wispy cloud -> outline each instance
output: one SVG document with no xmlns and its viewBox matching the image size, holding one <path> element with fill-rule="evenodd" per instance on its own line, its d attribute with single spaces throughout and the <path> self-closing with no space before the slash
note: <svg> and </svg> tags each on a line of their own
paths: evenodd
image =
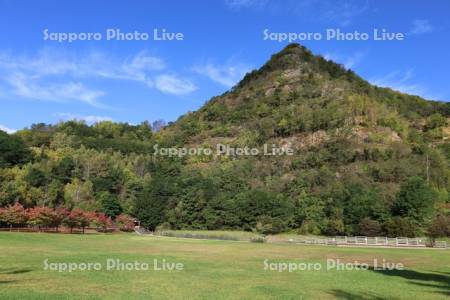
<svg viewBox="0 0 450 300">
<path fill-rule="evenodd" d="M 172 74 L 163 76 L 165 74 L 170 74 L 163 59 L 157 56 L 151 55 L 146 51 L 141 51 L 134 55 L 122 59 L 102 51 L 92 51 L 81 55 L 57 50 L 50 48 L 45 48 L 33 56 L 25 55 L 15 55 L 5 52 L 0 53 L 0 82 L 6 83 L 6 93 L 34 100 L 63 102 L 72 101 L 79 101 L 98 108 L 109 108 L 108 105 L 102 104 L 100 100 L 106 93 L 100 89 L 86 86 L 85 81 L 92 78 L 115 80 L 126 80 L 142 83 L 144 87 L 156 88 L 162 92 L 177 95 L 185 94 L 197 89 L 189 80 L 178 77 L 170 81 L 166 78 L 173 78 Z M 170 83 L 177 88 L 168 88 Z M 169 84 L 163 85 L 164 79 Z M 157 79 L 159 84 L 153 84 Z"/>
<path fill-rule="evenodd" d="M 353 69 L 357 67 L 363 60 L 366 56 L 367 55 L 367 51 L 358 51 L 349 55 L 345 55 L 334 53 L 325 53 L 324 58 L 328 60 L 332 60 L 343 65 L 344 65 L 345 68 L 349 69 Z"/>
<path fill-rule="evenodd" d="M 231 87 L 235 85 L 239 80 L 241 80 L 246 73 L 251 70 L 251 66 L 244 63 L 236 62 L 232 59 L 221 65 L 211 63 L 207 63 L 202 65 L 198 65 L 193 67 L 193 71 L 199 74 L 207 77 L 211 80 L 222 85 L 227 87 Z"/>
<path fill-rule="evenodd" d="M 435 29 L 434 28 L 427 19 L 417 19 L 413 21 L 413 26 L 409 33 L 409 34 L 414 35 L 418 35 L 428 33 L 433 31 Z"/>
<path fill-rule="evenodd" d="M 164 61 L 158 57 L 149 55 L 146 51 L 142 51 L 131 57 L 120 59 L 107 53 L 99 51 L 92 51 L 83 55 L 76 55 L 72 53 L 65 52 L 50 48 L 44 48 L 33 56 L 15 56 L 8 53 L 0 53 L 0 69 L 12 70 L 27 73 L 34 77 L 42 77 L 52 75 L 69 75 L 79 77 L 101 77 L 113 79 L 126 79 L 140 81 L 144 81 L 146 72 L 163 70 L 166 67 Z"/>
<path fill-rule="evenodd" d="M 225 5 L 231 9 L 235 9 L 248 8 L 250 7 L 255 8 L 261 8 L 265 6 L 268 2 L 268 0 L 225 0 Z"/>
<path fill-rule="evenodd" d="M 330 0 L 290 0 L 278 1 L 256 0 L 225 0 L 225 3 L 228 8 L 233 10 L 250 9 L 263 9 L 276 14 L 294 14 L 303 18 L 303 19 L 315 22 L 316 21 L 332 23 L 341 26 L 347 26 L 351 24 L 355 18 L 369 11 L 370 5 L 369 0 L 344 0 L 340 1 Z"/>
<path fill-rule="evenodd" d="M 16 73 L 7 78 L 6 81 L 10 84 L 13 94 L 26 98 L 40 100 L 60 102 L 73 101 L 80 101 L 98 108 L 106 108 L 105 105 L 98 102 L 98 98 L 104 95 L 103 91 L 86 88 L 83 84 L 79 82 L 56 83 L 44 84 L 38 81 L 34 78 L 21 73 Z"/>
<path fill-rule="evenodd" d="M 0 130 L 4 131 L 10 134 L 14 133 L 18 130 L 15 129 L 12 129 L 6 126 L 0 124 Z"/>
<path fill-rule="evenodd" d="M 89 124 L 91 124 L 104 121 L 112 121 L 113 119 L 109 117 L 104 116 L 86 115 L 82 115 L 70 113 L 58 113 L 57 116 L 58 117 L 62 120 L 80 120 L 84 121 Z"/>
<path fill-rule="evenodd" d="M 175 75 L 168 75 L 166 74 L 164 75 L 157 76 L 153 84 L 159 90 L 164 93 L 176 95 L 184 95 L 193 92 L 199 88 L 190 81 L 186 79 L 180 78 Z"/>
<path fill-rule="evenodd" d="M 410 70 L 404 71 L 397 70 L 389 73 L 383 76 L 377 78 L 373 78 L 369 80 L 372 84 L 382 87 L 388 87 L 401 92 L 413 95 L 417 95 L 427 99 L 442 100 L 443 96 L 431 92 L 428 88 L 421 84 L 416 83 L 414 80 L 414 72 L 411 68 Z"/>
<path fill-rule="evenodd" d="M 103 52 L 92 52 L 86 57 L 75 63 L 74 74 L 78 76 L 90 77 L 91 76 L 109 79 L 128 80 L 146 83 L 154 72 L 165 70 L 166 65 L 163 59 L 156 56 L 151 56 L 145 51 L 141 51 L 135 55 L 122 60 Z"/>
<path fill-rule="evenodd" d="M 319 17 L 323 20 L 328 20 L 336 23 L 341 26 L 347 26 L 352 23 L 354 18 L 366 12 L 369 8 L 369 1 L 358 1 L 349 0 L 345 1 L 335 1 L 325 2 L 321 1 L 323 6 L 319 13 Z M 317 1 L 313 6 L 318 5 Z M 305 2 L 310 2 L 309 0 Z"/>
</svg>

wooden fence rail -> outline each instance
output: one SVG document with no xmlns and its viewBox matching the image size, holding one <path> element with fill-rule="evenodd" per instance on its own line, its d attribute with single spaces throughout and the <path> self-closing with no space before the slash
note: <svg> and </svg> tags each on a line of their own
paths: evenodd
<svg viewBox="0 0 450 300">
<path fill-rule="evenodd" d="M 424 238 L 416 238 L 398 237 L 394 238 L 384 237 L 377 237 L 355 236 L 337 236 L 335 237 L 331 237 L 324 239 L 299 239 L 297 240 L 293 239 L 289 240 L 290 242 L 306 244 L 340 245 L 350 245 L 358 246 L 362 245 L 373 246 L 404 247 L 414 247 L 421 248 L 426 247 L 443 248 L 447 248 L 450 246 L 444 241 L 436 241 L 432 246 L 428 241 L 428 239 Z"/>
</svg>

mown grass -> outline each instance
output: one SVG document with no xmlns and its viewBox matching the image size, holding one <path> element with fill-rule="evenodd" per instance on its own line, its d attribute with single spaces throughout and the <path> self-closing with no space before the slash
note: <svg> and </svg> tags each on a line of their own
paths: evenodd
<svg viewBox="0 0 450 300">
<path fill-rule="evenodd" d="M 168 237 L 153 237 L 130 234 L 93 234 L 81 235 L 30 233 L 5 233 L 0 233 L 0 299 L 447 299 L 450 294 L 450 254 L 449 250 L 415 249 L 340 248 L 329 246 L 306 246 L 287 244 L 258 244 L 245 242 L 183 239 Z M 379 271 L 367 270 L 339 271 L 333 270 L 282 272 L 264 270 L 264 259 L 273 262 L 304 262 L 325 264 L 326 259 L 340 259 L 343 263 L 356 261 L 370 263 L 375 259 L 404 264 L 406 271 Z M 130 262 L 136 261 L 150 263 L 149 271 L 80 271 L 60 273 L 43 269 L 45 259 L 54 262 L 99 262 L 103 264 L 109 258 Z M 156 271 L 152 269 L 154 259 L 184 263 L 184 271 Z"/>
<path fill-rule="evenodd" d="M 256 233 L 243 231 L 219 231 L 197 230 L 161 230 L 155 233 L 158 235 L 171 237 L 188 238 L 206 239 L 221 240 L 246 241 L 250 241 L 257 238 L 262 237 L 261 235 Z"/>
</svg>

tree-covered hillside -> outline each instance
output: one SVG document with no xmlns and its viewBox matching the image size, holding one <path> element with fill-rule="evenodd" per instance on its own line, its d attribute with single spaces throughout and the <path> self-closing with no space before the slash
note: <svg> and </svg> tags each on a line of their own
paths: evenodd
<svg viewBox="0 0 450 300">
<path fill-rule="evenodd" d="M 116 207 L 117 211 L 132 213 L 136 196 L 150 175 L 149 163 L 153 134 L 150 126 L 146 123 L 134 126 L 109 122 L 104 122 L 89 126 L 79 121 L 71 121 L 53 125 L 38 124 L 9 136 L 5 132 L 0 136 L 1 160 L 3 168 L 0 172 L 1 187 L 0 194 L 0 205 L 5 206 L 17 201 L 27 207 L 38 205 L 54 207 L 62 206 L 70 209 L 77 208 L 88 210 L 107 210 L 109 206 Z"/>
<path fill-rule="evenodd" d="M 157 132 L 153 132 L 147 122 L 137 126 L 108 122 L 102 122 L 89 126 L 81 122 L 70 121 L 54 125 L 38 124 L 12 135 L 0 134 L 0 207 L 19 202 L 28 207 L 39 205 L 94 210 L 114 216 L 124 212 L 135 216 L 152 230 L 158 226 L 174 228 L 256 230 L 266 233 L 295 230 L 301 233 L 323 234 L 412 235 L 422 234 L 430 225 L 441 228 L 448 226 L 449 213 L 450 103 L 432 101 L 373 86 L 350 70 L 313 54 L 304 47 L 293 44 L 273 56 L 263 67 L 248 74 L 230 91 L 209 101 L 196 112 L 189 113 Z M 293 148 L 294 155 L 267 156 L 191 155 L 176 157 L 153 155 L 155 145 L 161 147 L 216 148 L 217 144 L 261 149 L 264 144 Z"/>
</svg>

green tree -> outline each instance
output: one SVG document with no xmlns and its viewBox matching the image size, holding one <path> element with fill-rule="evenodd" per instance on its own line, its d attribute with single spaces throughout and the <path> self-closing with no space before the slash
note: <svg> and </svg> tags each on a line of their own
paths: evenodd
<svg viewBox="0 0 450 300">
<path fill-rule="evenodd" d="M 86 210 L 93 211 L 91 210 L 96 210 L 97 206 L 95 203 L 95 201 L 92 182 L 88 181 L 83 182 L 76 178 L 72 182 L 67 184 L 64 189 L 65 206 L 69 208 L 80 208 Z"/>
<path fill-rule="evenodd" d="M 165 221 L 165 211 L 169 201 L 169 197 L 173 194 L 170 184 L 166 178 L 162 177 L 154 177 L 150 183 L 146 185 L 137 198 L 135 208 L 135 214 L 141 225 L 142 226 L 151 230 L 155 230 L 157 226 Z"/>
<path fill-rule="evenodd" d="M 116 195 L 112 194 L 108 192 L 102 192 L 97 195 L 97 200 L 101 206 L 101 211 L 107 216 L 114 220 L 117 216 L 121 214 L 123 210 Z"/>
<path fill-rule="evenodd" d="M 52 170 L 52 173 L 55 179 L 56 179 L 64 184 L 69 183 L 73 175 L 73 172 L 75 168 L 75 164 L 72 158 L 68 156 L 64 156 Z"/>
<path fill-rule="evenodd" d="M 25 179 L 30 186 L 35 187 L 41 187 L 47 184 L 47 177 L 45 173 L 38 168 L 34 167 L 31 167 L 28 172 L 25 178 Z"/>
<path fill-rule="evenodd" d="M 382 228 L 381 224 L 377 221 L 369 218 L 365 218 L 360 221 L 360 222 L 358 226 L 358 232 L 360 235 L 369 236 L 377 236 L 381 234 L 382 232 Z"/>
<path fill-rule="evenodd" d="M 12 166 L 18 164 L 22 164 L 28 162 L 31 158 L 31 152 L 21 139 L 17 136 L 10 135 L 5 132 L 0 130 L 0 168 Z"/>
<path fill-rule="evenodd" d="M 438 215 L 431 223 L 428 227 L 427 230 L 427 235 L 429 238 L 432 244 L 434 245 L 436 238 L 446 237 L 450 237 L 450 216 L 442 215 Z"/>
<path fill-rule="evenodd" d="M 407 182 L 402 185 L 393 205 L 392 210 L 393 215 L 408 218 L 412 220 L 418 224 L 422 224 L 425 220 L 432 212 L 435 200 L 436 194 L 426 183 L 421 177 L 414 176 L 410 178 Z"/>
<path fill-rule="evenodd" d="M 389 237 L 415 237 L 418 233 L 418 228 L 415 222 L 412 222 L 410 219 L 402 217 L 393 217 L 393 218 L 389 220 L 384 224 L 384 228 L 386 232 Z"/>
</svg>

